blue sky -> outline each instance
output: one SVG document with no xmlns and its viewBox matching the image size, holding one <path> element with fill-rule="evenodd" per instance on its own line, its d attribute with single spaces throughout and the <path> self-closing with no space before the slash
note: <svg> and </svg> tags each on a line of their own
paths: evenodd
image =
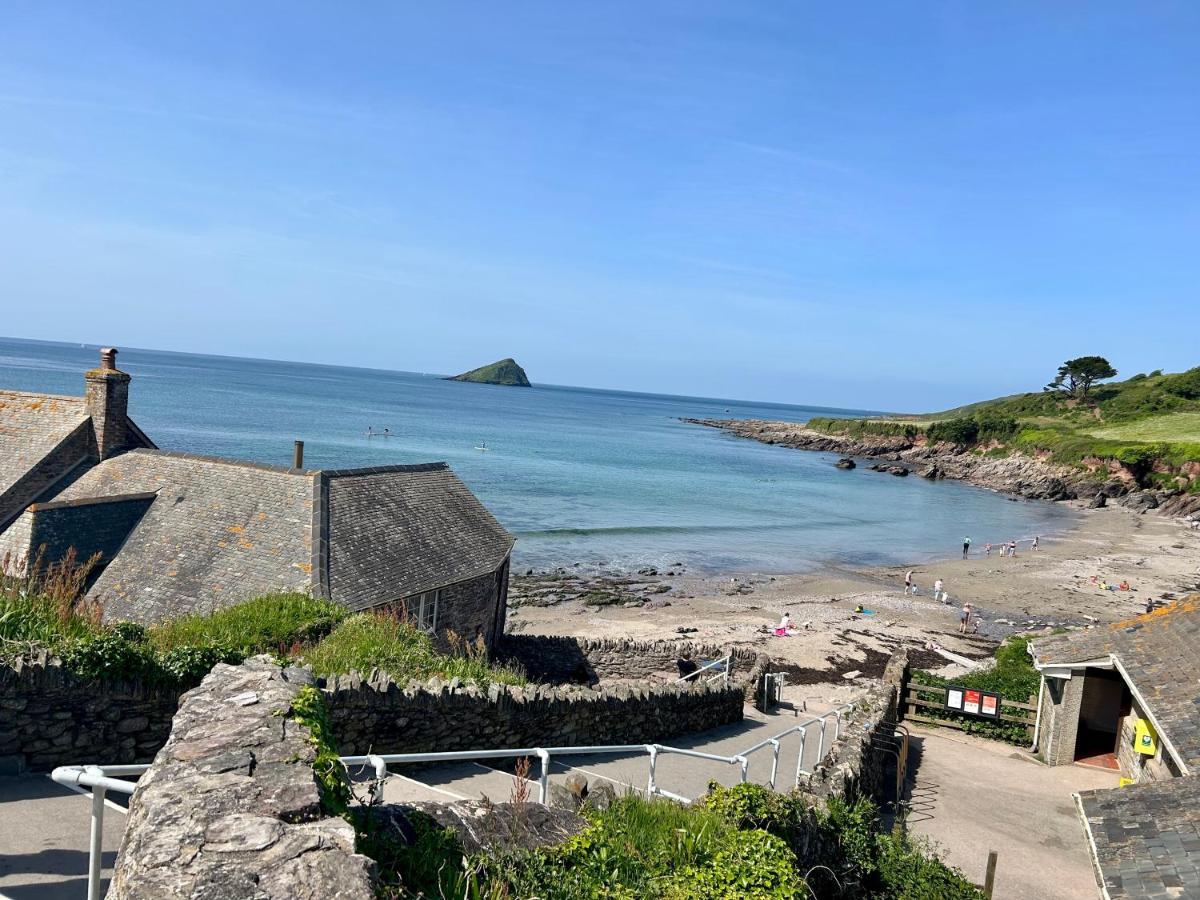
<svg viewBox="0 0 1200 900">
<path fill-rule="evenodd" d="M 1199 365 L 1200 301 L 1200 4 L 1190 2 L 718 3 L 42 3 L 8 2 L 0 27 L 0 332 L 18 336 L 451 373 L 511 354 L 540 382 L 873 408 L 928 409 L 1041 386 L 1065 357 L 1100 352 L 1125 373 Z"/>
</svg>

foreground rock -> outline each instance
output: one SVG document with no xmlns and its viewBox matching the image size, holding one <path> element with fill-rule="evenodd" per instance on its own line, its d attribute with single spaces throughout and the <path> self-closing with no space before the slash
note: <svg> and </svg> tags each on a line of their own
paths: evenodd
<svg viewBox="0 0 1200 900">
<path fill-rule="evenodd" d="M 485 801 L 460 801 L 448 804 L 419 802 L 370 808 L 365 814 L 372 819 L 372 831 L 390 836 L 401 843 L 411 843 L 415 832 L 412 823 L 421 816 L 426 816 L 442 827 L 454 831 L 467 855 L 485 851 L 504 853 L 558 844 L 585 828 L 587 822 L 571 811 L 543 806 L 533 801 L 492 803 Z"/>
<path fill-rule="evenodd" d="M 306 671 L 281 668 L 262 656 L 237 667 L 218 664 L 197 688 L 184 695 L 170 737 L 140 781 L 131 801 L 128 822 L 108 896 L 109 900 L 181 900 L 188 898 L 282 900 L 289 898 L 368 900 L 374 897 L 372 862 L 354 851 L 354 829 L 342 818 L 322 818 L 319 787 L 312 768 L 317 755 L 310 730 L 291 717 L 298 691 L 312 680 Z"/>
</svg>

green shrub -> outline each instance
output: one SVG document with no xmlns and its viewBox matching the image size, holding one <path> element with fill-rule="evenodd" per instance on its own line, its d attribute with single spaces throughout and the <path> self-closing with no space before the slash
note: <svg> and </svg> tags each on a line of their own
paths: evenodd
<svg viewBox="0 0 1200 900">
<path fill-rule="evenodd" d="M 926 429 L 927 440 L 931 443 L 940 443 L 944 442 L 964 446 L 974 445 L 979 440 L 979 424 L 973 417 L 964 417 L 935 422 Z"/>
<path fill-rule="evenodd" d="M 166 680 L 153 650 L 143 643 L 131 641 L 115 630 L 106 630 L 86 637 L 65 642 L 58 647 L 58 653 L 66 669 L 82 677 L 100 679 L 140 679 L 153 682 Z"/>
<path fill-rule="evenodd" d="M 217 663 L 239 664 L 247 657 L 239 650 L 213 646 L 199 647 L 179 646 L 158 654 L 158 664 L 168 680 L 186 686 L 198 684 Z"/>
<path fill-rule="evenodd" d="M 1030 638 L 1023 636 L 1011 636 L 995 652 L 995 665 L 990 669 L 972 672 L 954 679 L 952 683 L 968 688 L 997 693 L 1004 700 L 1024 703 L 1035 697 L 1040 687 L 1040 675 L 1033 666 L 1027 649 Z M 961 725 L 964 731 L 1020 745 L 1028 743 L 1027 729 L 1023 724 L 984 720 L 936 708 L 925 708 L 922 713 L 931 717 L 951 720 Z M 913 683 L 943 688 L 952 682 L 948 679 L 923 670 L 913 670 Z"/>
<path fill-rule="evenodd" d="M 912 441 L 925 429 L 920 423 L 867 419 L 853 419 L 829 417 L 814 417 L 806 423 L 806 428 L 827 434 L 854 437 L 878 436 L 887 437 L 902 437 Z"/>
<path fill-rule="evenodd" d="M 797 869 L 795 856 L 780 838 L 759 830 L 748 830 L 728 833 L 712 855 L 701 864 L 693 864 L 674 871 L 657 889 L 666 900 L 740 900 L 754 898 L 765 900 L 791 900 L 809 896 Z"/>
</svg>

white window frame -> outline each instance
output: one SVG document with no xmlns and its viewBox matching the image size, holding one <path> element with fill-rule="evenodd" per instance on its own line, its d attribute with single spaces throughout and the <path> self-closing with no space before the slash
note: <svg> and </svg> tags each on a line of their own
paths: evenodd
<svg viewBox="0 0 1200 900">
<path fill-rule="evenodd" d="M 415 608 L 417 629 L 430 634 L 436 634 L 440 599 L 440 590 L 433 590 L 416 595 L 410 608 Z"/>
</svg>

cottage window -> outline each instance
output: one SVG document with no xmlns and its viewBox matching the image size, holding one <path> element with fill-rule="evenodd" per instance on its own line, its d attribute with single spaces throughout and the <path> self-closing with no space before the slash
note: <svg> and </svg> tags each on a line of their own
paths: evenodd
<svg viewBox="0 0 1200 900">
<path fill-rule="evenodd" d="M 416 615 L 416 622 L 419 629 L 431 634 L 436 633 L 440 591 L 427 591 L 413 598 L 412 608 Z"/>
</svg>

